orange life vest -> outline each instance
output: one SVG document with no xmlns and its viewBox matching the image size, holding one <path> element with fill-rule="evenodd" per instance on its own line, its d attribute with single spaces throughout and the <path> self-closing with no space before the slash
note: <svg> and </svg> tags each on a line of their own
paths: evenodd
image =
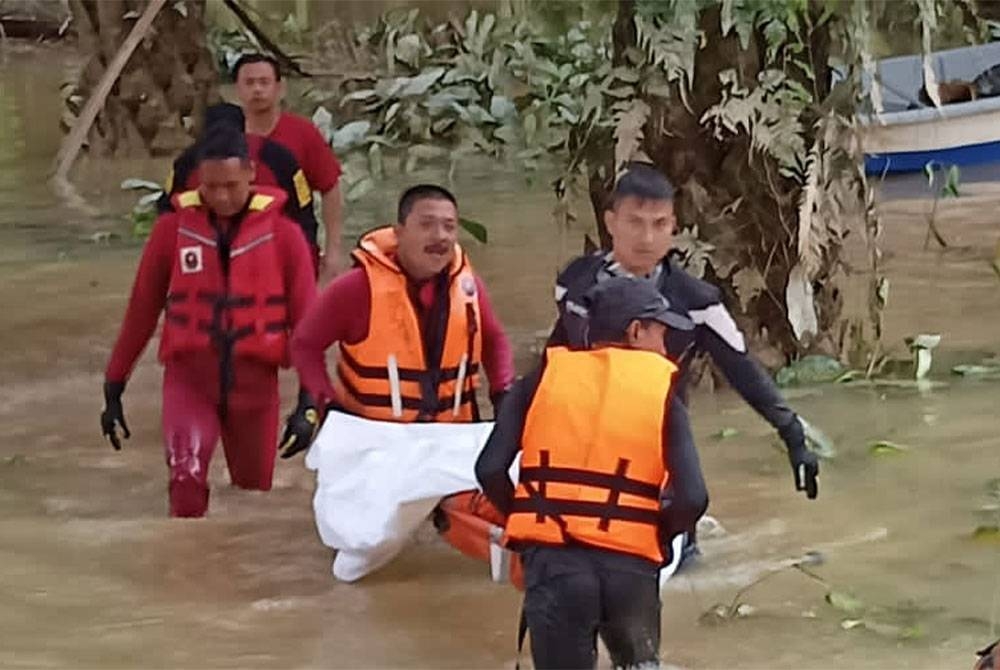
<svg viewBox="0 0 1000 670">
<path fill-rule="evenodd" d="M 397 241 L 392 227 L 384 227 L 364 235 L 352 256 L 365 270 L 371 294 L 370 322 L 366 338 L 356 344 L 339 343 L 340 356 L 336 386 L 338 396 L 347 411 L 370 419 L 403 422 L 469 422 L 477 419 L 474 394 L 477 387 L 482 348 L 481 319 L 475 278 L 471 267 L 461 248 L 456 243 L 454 258 L 448 270 L 448 311 L 440 364 L 429 370 L 420 323 L 408 291 L 407 279 L 395 260 Z"/>
<path fill-rule="evenodd" d="M 275 226 L 281 224 L 280 218 L 285 195 L 277 190 L 256 186 L 247 211 L 228 247 L 228 254 L 224 262 L 218 233 L 211 223 L 197 191 L 184 192 L 175 197 L 176 214 L 179 218 L 177 239 L 167 298 L 167 304 L 159 354 L 160 360 L 165 361 L 179 354 L 214 350 L 218 352 L 231 345 L 231 354 L 277 365 L 287 365 L 289 324 L 286 288 L 274 234 Z"/>
<path fill-rule="evenodd" d="M 519 477 L 512 509 L 506 524 L 506 541 L 511 544 L 526 543 L 553 545 L 578 544 L 622 552 L 660 563 L 664 560 L 659 537 L 660 494 L 670 477 L 663 464 L 663 426 L 665 407 L 676 366 L 664 357 L 651 352 L 610 347 L 584 351 L 573 351 L 559 347 L 546 350 L 547 363 L 525 420 Z"/>
</svg>

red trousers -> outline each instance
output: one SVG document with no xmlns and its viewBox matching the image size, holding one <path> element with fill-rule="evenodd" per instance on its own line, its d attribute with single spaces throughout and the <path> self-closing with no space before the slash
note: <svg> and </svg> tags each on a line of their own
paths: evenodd
<svg viewBox="0 0 1000 670">
<path fill-rule="evenodd" d="M 219 409 L 218 363 L 214 356 L 168 361 L 164 371 L 162 421 L 169 476 L 170 515 L 174 517 L 199 517 L 205 515 L 209 499 L 209 465 L 216 446 L 221 436 L 231 482 L 241 488 L 267 491 L 271 488 L 277 445 L 279 406 L 277 367 L 237 358 L 233 366 L 233 384 L 228 396 L 228 412 L 225 420 L 221 419 Z"/>
</svg>

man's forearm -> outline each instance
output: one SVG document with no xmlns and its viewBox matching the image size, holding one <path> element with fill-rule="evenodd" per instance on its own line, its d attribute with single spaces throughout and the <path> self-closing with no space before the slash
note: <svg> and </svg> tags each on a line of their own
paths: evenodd
<svg viewBox="0 0 1000 670">
<path fill-rule="evenodd" d="M 752 355 L 734 350 L 718 337 L 713 334 L 705 340 L 706 348 L 713 360 L 736 391 L 766 420 L 779 431 L 787 430 L 796 420 L 796 415 L 786 402 L 774 381 L 752 357 Z"/>
</svg>

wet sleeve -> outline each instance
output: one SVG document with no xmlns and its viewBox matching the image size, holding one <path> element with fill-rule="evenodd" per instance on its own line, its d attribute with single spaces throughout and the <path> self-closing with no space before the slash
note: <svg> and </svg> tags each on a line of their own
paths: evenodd
<svg viewBox="0 0 1000 670">
<path fill-rule="evenodd" d="M 524 378 L 515 383 L 499 408 L 499 412 L 493 430 L 477 460 L 475 467 L 476 478 L 485 495 L 498 510 L 505 515 L 509 514 L 514 496 L 514 485 L 509 478 L 509 470 L 521 448 L 525 420 L 541 376 L 542 368 L 540 367 Z"/>
<path fill-rule="evenodd" d="M 565 297 L 568 289 L 562 284 L 561 275 L 557 280 L 555 285 L 554 294 L 558 315 L 556 323 L 545 347 L 569 346 L 569 340 L 564 321 Z"/>
<path fill-rule="evenodd" d="M 742 396 L 744 400 L 785 437 L 790 431 L 801 430 L 796 415 L 788 406 L 773 380 L 747 350 L 743 336 L 737 328 L 732 318 L 720 303 L 698 313 L 707 315 L 698 326 L 697 339 L 699 348 L 707 352 L 734 389 Z"/>
<path fill-rule="evenodd" d="M 302 386 L 321 404 L 325 405 L 337 399 L 326 364 L 326 350 L 336 342 L 356 343 L 362 340 L 367 334 L 371 308 L 371 295 L 364 269 L 354 268 L 334 280 L 307 309 L 301 320 L 297 323 L 290 346 L 291 361 L 297 372 Z"/>
<path fill-rule="evenodd" d="M 664 452 L 664 464 L 669 474 L 668 486 L 663 491 L 661 509 L 661 526 L 663 538 L 671 538 L 680 532 L 689 532 L 694 529 L 698 519 L 708 508 L 708 494 L 690 426 L 686 408 L 682 402 L 672 395 L 667 402 L 663 436 Z"/>
<path fill-rule="evenodd" d="M 289 306 L 289 328 L 293 331 L 316 298 L 316 286 L 313 274 L 311 253 L 300 227 L 291 220 L 285 220 L 279 229 L 281 233 L 282 255 L 284 262 L 284 283 L 286 287 Z"/>
<path fill-rule="evenodd" d="M 342 169 L 339 161 L 331 148 L 315 126 L 307 120 L 302 127 L 302 132 L 306 135 L 305 140 L 306 154 L 302 169 L 311 188 L 324 194 L 333 189 L 338 184 Z"/>
<path fill-rule="evenodd" d="M 491 397 L 506 390 L 514 380 L 514 365 L 512 348 L 501 323 L 493 308 L 483 282 L 480 278 L 476 275 L 477 292 L 482 323 L 483 363 L 489 381 Z"/>
<path fill-rule="evenodd" d="M 124 318 L 105 373 L 106 382 L 126 382 L 135 365 L 156 329 L 160 314 L 164 308 L 170 279 L 176 235 L 176 225 L 172 214 L 168 213 L 157 220 L 145 245 Z"/>
</svg>

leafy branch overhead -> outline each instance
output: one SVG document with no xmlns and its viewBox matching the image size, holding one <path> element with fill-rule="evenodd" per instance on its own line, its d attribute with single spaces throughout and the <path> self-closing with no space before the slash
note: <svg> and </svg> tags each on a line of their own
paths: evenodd
<svg viewBox="0 0 1000 670">
<path fill-rule="evenodd" d="M 768 340 L 785 360 L 813 350 L 842 354 L 846 345 L 836 333 L 861 333 L 861 328 L 839 328 L 842 319 L 837 282 L 848 266 L 841 258 L 842 242 L 852 229 L 875 250 L 880 233 L 870 188 L 863 171 L 858 110 L 872 108 L 862 84 L 873 68 L 873 27 L 888 10 L 861 3 L 831 3 L 806 0 L 739 0 L 676 2 L 641 0 L 617 3 L 618 14 L 594 12 L 560 27 L 537 19 L 531 8 L 501 15 L 472 11 L 465 20 L 429 25 L 416 10 L 391 13 L 355 37 L 358 47 L 378 57 L 375 71 L 333 92 L 314 89 L 307 95 L 317 106 L 315 118 L 345 162 L 345 192 L 351 201 L 369 194 L 394 160 L 405 173 L 431 161 L 449 166 L 452 176 L 463 159 L 474 154 L 511 162 L 527 174 L 543 169 L 554 176 L 554 217 L 564 231 L 576 220 L 573 196 L 587 191 L 597 214 L 613 179 L 626 161 L 638 159 L 655 161 L 678 187 L 679 232 L 675 244 L 690 272 L 721 284 L 751 341 Z M 877 250 L 870 253 L 873 337 L 880 338 L 884 288 Z M 897 4 L 925 22 L 929 15 L 909 0 Z M 951 0 L 938 0 L 940 18 Z"/>
</svg>

